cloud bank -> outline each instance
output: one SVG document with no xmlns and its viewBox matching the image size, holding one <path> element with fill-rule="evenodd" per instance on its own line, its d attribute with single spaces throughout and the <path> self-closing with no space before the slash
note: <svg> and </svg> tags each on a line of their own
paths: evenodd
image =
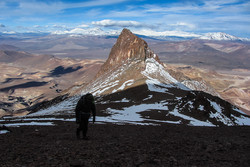
<svg viewBox="0 0 250 167">
<path fill-rule="evenodd" d="M 99 21 L 93 21 L 92 24 L 93 25 L 107 27 L 144 27 L 145 25 L 139 22 L 135 21 L 117 21 L 106 19 L 105 20 Z"/>
</svg>

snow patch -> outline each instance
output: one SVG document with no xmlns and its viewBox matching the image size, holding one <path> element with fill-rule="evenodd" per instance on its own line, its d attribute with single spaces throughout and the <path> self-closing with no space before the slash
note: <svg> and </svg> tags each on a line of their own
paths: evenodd
<svg viewBox="0 0 250 167">
<path fill-rule="evenodd" d="M 41 116 L 48 115 L 58 115 L 67 114 L 65 115 L 72 113 L 75 108 L 76 105 L 78 100 L 79 100 L 79 97 L 73 97 L 69 99 L 68 99 L 46 109 L 40 110 L 38 112 L 27 115 L 27 117 Z"/>
<path fill-rule="evenodd" d="M 178 113 L 178 108 L 176 108 L 171 112 L 168 113 L 178 117 L 182 118 L 186 120 L 188 120 L 191 122 L 188 124 L 195 126 L 216 126 L 207 120 L 206 122 L 198 120 L 192 117 L 182 114 L 179 112 Z"/>
<path fill-rule="evenodd" d="M 154 96 L 152 95 L 147 95 L 149 96 L 141 101 L 145 101 L 150 99 Z"/>
<path fill-rule="evenodd" d="M 135 105 L 128 107 L 126 107 L 120 110 L 108 108 L 106 111 L 112 115 L 104 118 L 104 120 L 109 122 L 111 121 L 120 122 L 135 123 L 142 122 L 147 119 L 142 118 L 140 114 L 139 114 L 140 112 L 154 109 L 155 110 L 168 110 L 168 107 L 163 103 L 157 103 L 153 104 L 145 104 Z"/>
<path fill-rule="evenodd" d="M 110 103 L 118 103 L 122 102 L 122 103 L 126 102 L 130 102 L 128 99 L 124 98 L 122 100 L 114 101 L 110 101 Z"/>
<path fill-rule="evenodd" d="M 106 85 L 105 84 L 105 88 L 101 87 L 98 91 L 95 91 L 94 95 L 103 93 L 104 92 L 118 85 L 119 81 L 117 80 L 115 81 L 110 83 Z"/>
<path fill-rule="evenodd" d="M 239 125 L 246 125 L 250 126 L 250 118 L 240 115 L 242 116 L 238 117 L 237 117 L 233 115 L 232 116 L 235 120 L 235 122 Z"/>
<path fill-rule="evenodd" d="M 153 58 L 149 58 L 147 59 L 146 60 L 146 67 L 144 71 L 142 71 L 142 74 L 148 77 L 149 76 L 152 74 L 157 74 L 164 78 L 167 84 L 168 83 L 178 83 L 178 81 L 171 76 L 164 68 L 162 65 Z"/>
<path fill-rule="evenodd" d="M 8 130 L 0 130 L 0 134 L 5 134 L 9 132 Z"/>
<path fill-rule="evenodd" d="M 27 117 L 29 118 L 24 117 L 22 118 L 15 118 L 8 121 L 64 121 L 68 119 L 60 118 L 51 118 L 53 117 L 49 118 L 31 118 Z"/>
<path fill-rule="evenodd" d="M 233 110 L 240 113 L 244 115 L 246 115 L 246 113 L 245 113 L 239 109 L 235 107 L 234 106 Z"/>
<path fill-rule="evenodd" d="M 204 106 L 203 105 L 199 105 L 198 109 L 202 111 L 204 111 Z"/>
<path fill-rule="evenodd" d="M 231 120 L 226 116 L 222 113 L 222 109 L 220 105 L 215 102 L 214 102 L 210 100 L 207 101 L 209 101 L 211 105 L 216 111 L 215 113 L 211 112 L 210 113 L 210 118 L 214 118 L 218 121 L 223 122 L 225 125 L 232 126 L 234 125 L 233 121 Z"/>
<path fill-rule="evenodd" d="M 52 122 L 29 122 L 27 123 L 19 123 L 5 124 L 6 127 L 12 127 L 27 126 L 52 126 L 56 125 Z"/>
<path fill-rule="evenodd" d="M 147 85 L 149 90 L 155 92 L 165 93 L 168 92 L 168 88 L 173 86 L 171 85 L 169 85 L 169 86 L 165 84 L 160 83 L 157 79 L 148 79 L 147 81 L 146 79 L 146 83 Z"/>
<path fill-rule="evenodd" d="M 182 99 L 182 97 L 175 97 L 178 101 Z"/>
<path fill-rule="evenodd" d="M 129 80 L 123 83 L 122 86 L 117 89 L 115 89 L 111 92 L 114 93 L 120 90 L 124 90 L 126 86 L 127 87 L 130 86 L 134 83 L 134 79 L 130 79 L 132 80 Z"/>
<path fill-rule="evenodd" d="M 168 73 L 162 65 L 153 58 L 149 58 L 147 59 L 146 60 L 146 66 L 145 70 L 141 72 L 142 74 L 148 78 L 146 81 L 146 82 L 148 86 L 149 90 L 159 92 L 164 92 L 169 91 L 165 88 L 176 87 L 185 90 L 191 90 L 184 85 L 180 83 Z M 155 79 L 150 76 L 155 76 L 160 79 Z"/>
</svg>

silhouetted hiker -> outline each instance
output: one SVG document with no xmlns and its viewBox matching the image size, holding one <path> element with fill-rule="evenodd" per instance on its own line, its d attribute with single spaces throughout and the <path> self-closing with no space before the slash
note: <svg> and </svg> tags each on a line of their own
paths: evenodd
<svg viewBox="0 0 250 167">
<path fill-rule="evenodd" d="M 76 134 L 78 139 L 80 139 L 80 133 L 82 130 L 83 138 L 83 139 L 87 140 L 89 138 L 85 135 L 87 135 L 89 119 L 92 112 L 93 118 L 93 123 L 95 122 L 96 110 L 94 99 L 93 95 L 90 93 L 87 94 L 82 96 L 78 102 L 76 108 L 75 107 L 76 119 L 76 123 L 80 125 L 79 126 L 77 129 Z"/>
</svg>

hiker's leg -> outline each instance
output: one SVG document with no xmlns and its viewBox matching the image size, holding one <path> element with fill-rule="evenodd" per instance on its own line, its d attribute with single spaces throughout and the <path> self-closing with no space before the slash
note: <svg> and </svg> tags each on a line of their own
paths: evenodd
<svg viewBox="0 0 250 167">
<path fill-rule="evenodd" d="M 77 129 L 76 133 L 78 140 L 80 137 L 80 132 L 83 131 L 84 123 L 81 119 L 81 123 L 80 121 L 79 126 Z"/>
<path fill-rule="evenodd" d="M 80 135 L 81 127 L 80 129 L 81 125 L 80 124 L 82 123 L 79 123 L 79 126 L 76 131 L 76 135 L 78 139 L 80 139 Z"/>
<path fill-rule="evenodd" d="M 82 128 L 83 132 L 83 137 L 86 137 L 87 136 L 88 126 L 89 120 L 89 116 L 88 115 L 84 117 L 83 122 L 83 130 Z"/>
</svg>

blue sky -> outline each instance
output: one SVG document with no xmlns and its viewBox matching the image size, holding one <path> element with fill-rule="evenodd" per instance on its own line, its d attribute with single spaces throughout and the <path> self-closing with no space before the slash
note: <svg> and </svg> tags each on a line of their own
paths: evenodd
<svg viewBox="0 0 250 167">
<path fill-rule="evenodd" d="M 79 30 L 84 31 L 95 31 L 99 30 L 108 31 L 119 31 L 125 27 L 137 32 L 148 32 L 153 34 L 163 32 L 177 32 L 189 34 L 200 34 L 210 32 L 223 32 L 237 36 L 250 38 L 250 0 L 232 0 L 151 0 L 94 0 L 90 1 L 76 0 L 0 0 L 0 32 L 4 33 L 25 32 L 71 32 Z"/>
</svg>

